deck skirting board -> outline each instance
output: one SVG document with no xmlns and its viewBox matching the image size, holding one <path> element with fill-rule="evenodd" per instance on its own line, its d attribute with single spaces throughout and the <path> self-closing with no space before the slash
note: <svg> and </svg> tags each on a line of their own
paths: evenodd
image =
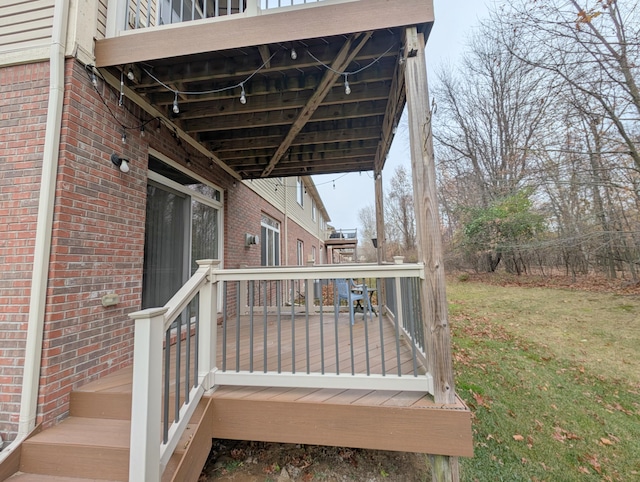
<svg viewBox="0 0 640 482">
<path fill-rule="evenodd" d="M 418 408 L 383 405 L 356 405 L 324 401 L 320 403 L 292 401 L 225 398 L 222 392 L 213 394 L 213 423 L 212 432 L 214 438 L 333 446 L 413 452 L 454 456 L 473 456 L 470 411 L 463 406 L 448 408 L 436 405 L 429 407 L 422 406 Z"/>
</svg>

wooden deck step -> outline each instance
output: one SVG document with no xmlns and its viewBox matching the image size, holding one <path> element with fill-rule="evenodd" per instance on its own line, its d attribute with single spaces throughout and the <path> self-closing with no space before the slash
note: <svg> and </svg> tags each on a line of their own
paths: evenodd
<svg viewBox="0 0 640 482">
<path fill-rule="evenodd" d="M 77 417 L 69 417 L 60 424 L 44 431 L 23 443 L 19 470 L 26 473 L 116 481 L 127 481 L 128 475 L 130 422 L 126 420 L 104 419 Z"/>
<path fill-rule="evenodd" d="M 131 393 L 103 392 L 75 391 L 71 393 L 70 416 L 75 417 L 124 420 L 129 420 L 131 416 Z"/>
<path fill-rule="evenodd" d="M 65 477 L 36 474 L 22 473 L 20 472 L 15 474 L 6 480 L 8 482 L 118 482 L 116 481 L 106 481 L 101 479 L 89 478 L 83 478 Z"/>
</svg>

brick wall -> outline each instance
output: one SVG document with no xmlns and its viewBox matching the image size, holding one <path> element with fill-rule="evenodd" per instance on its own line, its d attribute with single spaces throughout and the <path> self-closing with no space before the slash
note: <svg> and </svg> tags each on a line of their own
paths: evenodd
<svg viewBox="0 0 640 482">
<path fill-rule="evenodd" d="M 297 259 L 297 241 L 302 240 L 304 250 L 303 264 L 306 265 L 309 258 L 312 254 L 312 247 L 316 247 L 316 264 L 320 264 L 320 245 L 317 237 L 314 236 L 306 230 L 293 221 L 289 220 L 288 225 L 288 242 L 289 250 L 287 258 L 289 266 L 298 264 Z"/>
<path fill-rule="evenodd" d="M 238 181 L 235 186 L 231 177 L 207 158 L 176 138 L 171 130 L 154 120 L 147 124 L 144 137 L 138 128 L 127 129 L 127 143 L 122 143 L 122 125 L 134 127 L 151 118 L 125 98 L 125 107 L 118 106 L 118 91 L 100 82 L 101 98 L 92 85 L 83 66 L 70 58 L 66 65 L 63 115 L 43 342 L 38 419 L 46 427 L 67 415 L 70 392 L 77 387 L 130 364 L 132 358 L 133 324 L 127 315 L 141 307 L 148 152 L 151 147 L 225 189 L 224 260 L 227 268 L 260 264 L 260 245 L 245 246 L 245 234 L 259 234 L 262 212 L 283 223 L 283 213 Z M 5 104 L 0 114 L 0 172 L 0 262 L 0 434 L 6 442 L 14 437 L 18 420 L 39 189 L 49 83 L 48 62 L 5 68 L 0 71 L 0 93 Z M 306 252 L 311 253 L 312 235 L 289 221 L 289 257 L 284 254 L 284 242 L 281 238 L 282 259 L 295 264 L 295 240 L 304 239 Z M 130 173 L 122 173 L 109 161 L 112 152 L 130 159 Z M 104 308 L 100 300 L 107 293 L 118 293 L 119 304 Z"/>
<path fill-rule="evenodd" d="M 16 431 L 22 382 L 22 371 L 29 302 L 42 156 L 48 97 L 49 71 L 48 63 L 0 68 L 0 96 L 2 103 L 0 115 L 0 435 L 7 441 L 7 434 Z"/>
<path fill-rule="evenodd" d="M 133 328 L 127 314 L 140 308 L 146 189 L 146 146 L 137 139 L 136 133 L 128 133 L 129 141 L 123 146 L 121 129 L 95 91 L 82 65 L 72 60 L 67 60 L 65 76 L 66 80 L 54 216 L 39 398 L 38 421 L 50 425 L 67 414 L 70 393 L 73 388 L 130 364 Z M 125 109 L 118 108 L 115 94 L 101 83 L 100 89 L 109 107 L 124 125 L 137 125 L 137 119 Z M 132 160 L 130 173 L 122 173 L 110 163 L 110 155 L 114 152 Z M 110 292 L 119 295 L 119 303 L 111 307 L 102 307 L 101 298 Z"/>
</svg>

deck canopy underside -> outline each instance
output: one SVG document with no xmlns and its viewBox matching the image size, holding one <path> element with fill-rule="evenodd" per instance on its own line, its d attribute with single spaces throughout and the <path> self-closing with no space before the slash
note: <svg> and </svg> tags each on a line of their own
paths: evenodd
<svg viewBox="0 0 640 482">
<path fill-rule="evenodd" d="M 403 65 L 404 25 L 366 31 L 276 42 L 262 45 L 240 46 L 219 50 L 149 58 L 133 53 L 129 63 L 121 63 L 126 56 L 112 54 L 115 48 L 143 41 L 150 33 L 138 32 L 97 43 L 97 66 L 119 80 L 123 71 L 125 85 L 179 128 L 202 145 L 216 162 L 223 162 L 242 179 L 366 171 L 381 171 L 405 102 Z M 164 33 L 169 36 L 178 34 L 177 29 L 167 29 Z M 418 28 L 426 32 L 430 24 L 421 23 Z M 178 113 L 173 112 L 176 100 Z"/>
</svg>

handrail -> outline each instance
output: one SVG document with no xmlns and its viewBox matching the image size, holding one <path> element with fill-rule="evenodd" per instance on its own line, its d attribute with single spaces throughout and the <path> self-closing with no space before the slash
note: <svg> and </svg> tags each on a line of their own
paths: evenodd
<svg viewBox="0 0 640 482">
<path fill-rule="evenodd" d="M 135 322 L 129 480 L 159 481 L 161 476 L 204 392 L 212 388 L 213 379 L 211 374 L 215 371 L 217 286 L 212 280 L 212 273 L 220 262 L 212 260 L 198 261 L 199 268 L 183 287 L 162 307 L 142 310 L 129 315 Z M 181 325 L 181 315 L 196 298 L 198 298 L 198 313 L 194 324 L 188 313 L 184 334 Z M 169 417 L 169 386 L 174 386 L 175 410 L 173 421 Z M 170 380 L 172 350 L 176 366 L 174 380 Z M 184 344 L 186 352 L 185 362 L 182 366 L 181 351 Z M 195 354 L 191 356 L 193 340 L 195 340 Z M 184 385 L 184 394 L 179 388 Z M 175 329 L 175 338 L 171 335 Z M 177 321 L 177 327 L 172 326 Z"/>
<path fill-rule="evenodd" d="M 423 280 L 425 276 L 424 263 L 407 264 L 391 264 L 387 265 L 369 264 L 337 264 L 306 266 L 270 267 L 255 267 L 235 269 L 225 269 L 217 270 L 214 276 L 217 281 L 238 281 L 259 279 L 264 280 L 289 280 L 322 278 L 329 279 L 351 277 L 368 277 L 372 278 L 387 277 L 418 277 Z"/>
</svg>

